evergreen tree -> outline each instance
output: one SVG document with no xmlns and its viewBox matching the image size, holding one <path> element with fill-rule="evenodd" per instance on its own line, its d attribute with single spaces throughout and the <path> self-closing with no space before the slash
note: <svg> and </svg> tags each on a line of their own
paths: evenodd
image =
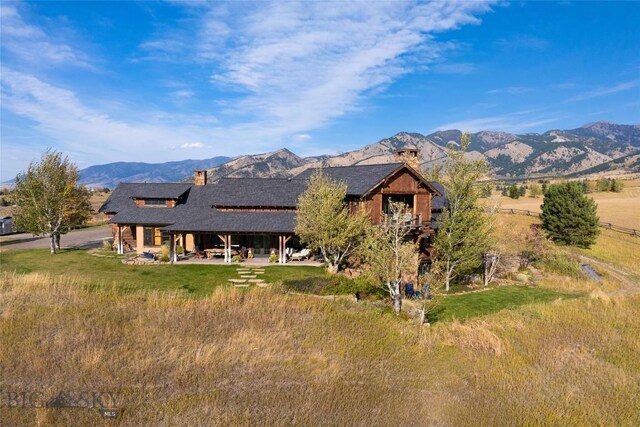
<svg viewBox="0 0 640 427">
<path fill-rule="evenodd" d="M 615 192 L 622 192 L 623 186 L 623 184 L 621 180 L 617 179 L 612 179 L 611 184 L 610 191 Z"/>
<path fill-rule="evenodd" d="M 586 197 L 582 191 L 581 184 L 574 181 L 551 185 L 545 194 L 542 206 L 542 212 L 541 216 L 542 226 L 551 239 L 558 243 L 586 248 L 588 248 L 594 243 L 599 231 L 598 225 L 597 206 L 593 199 Z"/>
<path fill-rule="evenodd" d="M 518 187 L 514 184 L 512 184 L 509 188 L 508 193 L 509 197 L 513 199 L 517 199 L 520 197 L 520 193 Z"/>
<path fill-rule="evenodd" d="M 521 186 L 520 188 L 519 186 L 518 192 L 520 197 L 524 197 L 526 194 L 526 188 L 525 186 Z"/>
</svg>

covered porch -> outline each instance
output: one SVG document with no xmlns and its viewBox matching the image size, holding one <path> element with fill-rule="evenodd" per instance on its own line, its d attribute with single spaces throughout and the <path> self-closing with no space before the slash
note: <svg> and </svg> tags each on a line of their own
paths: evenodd
<svg viewBox="0 0 640 427">
<path fill-rule="evenodd" d="M 208 232 L 179 233 L 168 231 L 169 239 L 170 257 L 173 262 L 179 262 L 192 261 L 198 263 L 206 262 L 213 263 L 231 263 L 235 257 L 243 261 L 264 265 L 270 263 L 270 257 L 276 256 L 278 264 L 286 264 L 289 260 L 289 256 L 299 248 L 299 242 L 292 233 L 248 233 Z M 185 254 L 189 257 L 179 257 L 177 249 L 178 242 L 184 242 L 192 239 L 193 243 L 191 250 L 185 249 Z"/>
</svg>

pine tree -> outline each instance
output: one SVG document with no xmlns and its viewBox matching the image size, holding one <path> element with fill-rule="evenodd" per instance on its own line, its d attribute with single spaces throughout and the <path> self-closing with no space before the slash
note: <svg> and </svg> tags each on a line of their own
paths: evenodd
<svg viewBox="0 0 640 427">
<path fill-rule="evenodd" d="M 621 180 L 617 179 L 612 179 L 611 184 L 610 191 L 615 192 L 622 192 L 623 186 L 623 184 Z"/>
<path fill-rule="evenodd" d="M 594 243 L 599 232 L 597 210 L 597 206 L 593 199 L 586 197 L 583 192 L 579 182 L 567 182 L 549 186 L 543 200 L 541 217 L 542 221 L 542 226 L 551 239 L 557 243 L 588 248 Z"/>
<path fill-rule="evenodd" d="M 508 193 L 509 197 L 513 199 L 518 199 L 520 196 L 520 192 L 518 188 L 515 184 L 512 184 L 509 188 Z"/>
</svg>

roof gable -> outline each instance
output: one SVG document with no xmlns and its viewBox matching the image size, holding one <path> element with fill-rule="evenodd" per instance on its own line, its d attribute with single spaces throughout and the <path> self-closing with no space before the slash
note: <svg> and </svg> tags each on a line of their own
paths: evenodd
<svg viewBox="0 0 640 427">
<path fill-rule="evenodd" d="M 376 189 L 385 184 L 392 178 L 398 176 L 403 169 L 407 171 L 411 175 L 418 181 L 422 183 L 434 196 L 439 196 L 441 192 L 422 176 L 422 174 L 417 171 L 407 164 L 401 163 L 399 167 L 394 171 L 385 177 L 376 184 L 369 189 L 364 195 L 366 195 L 372 192 Z"/>
<path fill-rule="evenodd" d="M 385 178 L 401 167 L 404 163 L 389 163 L 387 164 L 363 165 L 336 167 L 330 167 L 322 169 L 323 174 L 335 181 L 340 181 L 347 185 L 347 195 L 360 197 L 364 195 L 372 188 L 380 183 Z M 297 180 L 307 180 L 315 171 L 315 169 L 307 169 L 292 179 Z"/>
<path fill-rule="evenodd" d="M 439 191 L 432 185 L 419 173 L 409 166 L 404 163 L 386 163 L 388 164 L 361 165 L 338 167 L 330 167 L 322 169 L 323 174 L 334 180 L 344 182 L 347 186 L 347 196 L 354 196 L 361 197 L 365 196 L 385 182 L 390 177 L 405 168 L 417 179 L 423 182 L 428 189 L 435 195 L 439 195 Z M 307 180 L 315 171 L 315 169 L 307 169 L 295 177 L 295 180 L 302 179 Z"/>
</svg>

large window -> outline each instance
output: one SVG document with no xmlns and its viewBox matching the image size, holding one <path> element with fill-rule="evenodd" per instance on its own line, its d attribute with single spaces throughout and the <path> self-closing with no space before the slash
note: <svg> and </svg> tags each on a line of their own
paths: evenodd
<svg viewBox="0 0 640 427">
<path fill-rule="evenodd" d="M 168 233 L 162 233 L 159 227 L 144 227 L 144 246 L 146 247 L 157 246 L 161 246 L 163 242 L 169 239 Z"/>
<path fill-rule="evenodd" d="M 387 214 L 389 213 L 389 208 L 390 202 L 401 203 L 405 204 L 405 209 L 409 211 L 413 209 L 414 203 L 414 195 L 411 194 L 407 195 L 386 195 L 386 193 L 383 197 L 383 212 Z"/>
</svg>

